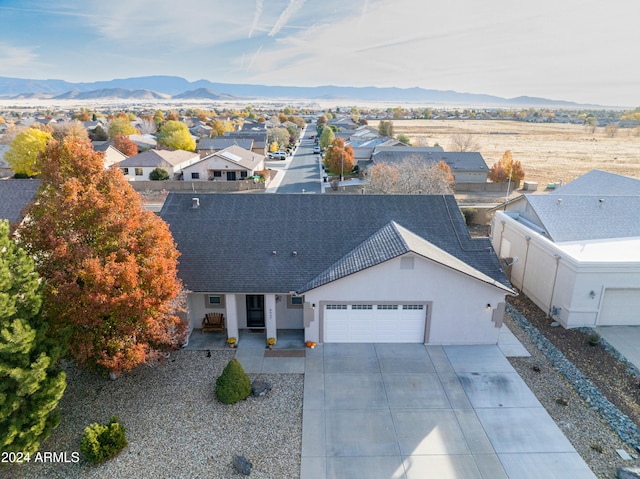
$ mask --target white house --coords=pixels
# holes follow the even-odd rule
[[[136,181],[149,180],[149,174],[158,167],[168,172],[170,179],[178,175],[183,169],[199,161],[201,157],[197,153],[181,150],[169,151],[171,150],[148,150],[136,155],[128,158],[116,164],[121,170],[125,176],[129,181]]]
[[[251,177],[259,171],[264,170],[264,163],[265,159],[263,155],[247,150],[236,145],[233,145],[210,154],[182,169],[182,179],[190,181],[232,181],[243,180]]]
[[[188,301],[191,328],[199,328],[206,312],[224,313],[228,336],[238,337],[238,329],[257,329],[267,337],[276,337],[280,329],[304,329],[305,340],[321,343],[346,342],[390,342],[436,344],[496,344],[503,317],[506,294],[514,294],[487,238],[471,238],[453,196],[403,195],[236,195],[170,193],[160,214],[169,225],[180,252],[179,275],[189,292]]]
[[[497,211],[491,223],[491,241],[496,252],[505,264],[509,264],[511,284],[523,292],[545,312],[566,327],[640,324],[640,223],[637,217],[640,210],[640,181],[602,171],[594,170],[549,194],[526,195],[508,204],[505,211]]]

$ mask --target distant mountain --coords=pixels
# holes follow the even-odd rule
[[[231,95],[224,94],[220,94],[207,88],[199,88],[195,90],[190,90],[172,97],[174,99],[207,99],[224,100],[239,99]]]
[[[106,98],[129,99],[165,99],[170,97],[178,99],[207,99],[218,100],[241,99],[251,100],[258,99],[350,100],[359,101],[379,101],[428,104],[493,106],[500,107],[528,107],[532,106],[566,108],[593,107],[598,105],[582,105],[572,102],[522,96],[517,98],[508,99],[490,95],[426,89],[421,88],[317,86],[313,87],[277,86],[219,83],[202,80],[191,82],[181,77],[169,76],[147,76],[141,77],[84,83],[71,83],[61,80],[40,80],[0,77],[0,97],[14,98],[18,95],[31,95],[36,98],[57,94],[56,99],[95,99]]]
[[[135,90],[123,88],[106,88],[97,90],[83,92],[76,90],[69,91],[55,97],[53,99],[72,99],[81,100],[104,99],[147,99],[166,99],[171,96],[144,89],[139,89]]]

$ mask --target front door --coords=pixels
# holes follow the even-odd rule
[[[247,328],[265,328],[264,305],[264,295],[246,295],[247,321]]]
[[[227,181],[236,181],[236,172],[234,171],[227,171],[226,176],[227,174]]]

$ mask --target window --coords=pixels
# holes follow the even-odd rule
[[[214,178],[220,178],[222,176],[222,172],[218,170],[214,170],[213,174]]]
[[[304,296],[295,296],[289,295],[287,298],[287,307],[290,308],[302,308],[304,303]]]
[[[377,305],[377,309],[380,310],[396,310],[398,309],[398,305],[394,305],[382,304],[381,305]]]
[[[136,167],[135,170],[135,175],[138,176],[142,176],[143,174],[143,169],[138,167]]]
[[[373,308],[373,306],[371,305],[367,305],[355,304],[351,306],[352,311],[353,310],[372,310]]]
[[[122,168],[123,173],[124,175],[128,175],[129,173],[129,168],[125,167],[126,168]]]
[[[347,309],[347,305],[343,304],[330,304],[326,305],[326,307],[327,310],[345,310]]]
[[[205,300],[205,308],[225,308],[225,298],[223,294],[204,294]]]
[[[247,171],[241,171],[240,174],[241,178],[246,178],[247,176]]]
[[[424,309],[424,305],[420,305],[413,304],[409,305],[403,305],[402,308],[404,310],[422,310]]]
[[[191,179],[199,179],[200,177],[199,172],[192,172],[191,175]]]

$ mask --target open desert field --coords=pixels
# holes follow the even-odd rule
[[[525,180],[538,182],[539,191],[544,189],[547,183],[562,181],[566,183],[593,169],[599,169],[640,179],[640,138],[633,129],[619,129],[616,137],[610,138],[606,136],[603,128],[598,128],[594,134],[588,133],[582,125],[551,123],[529,123],[513,121],[473,120],[393,120],[395,134],[405,133],[412,141],[423,145],[432,146],[437,143],[447,151],[452,151],[452,136],[458,134],[471,134],[479,145],[479,149],[489,167],[499,160],[506,150],[511,150],[514,160],[519,160],[522,164],[526,174]],[[370,121],[368,125],[377,127],[378,122]]]

